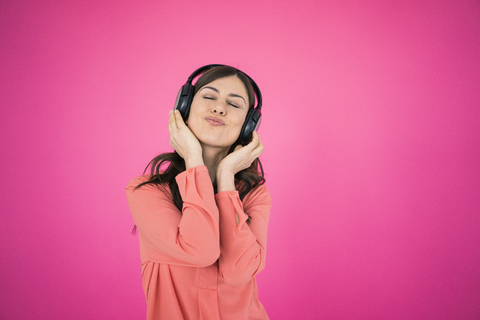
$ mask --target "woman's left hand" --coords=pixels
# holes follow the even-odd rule
[[[244,146],[237,146],[234,151],[222,160],[218,166],[217,172],[228,172],[234,175],[240,171],[250,167],[254,160],[262,154],[264,147],[260,140],[258,133],[254,130],[252,141],[248,145]]]

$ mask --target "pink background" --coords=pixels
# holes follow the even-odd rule
[[[177,1],[0,1],[1,197],[0,319],[144,319],[145,312],[137,237],[130,234],[133,225],[123,188],[158,153],[170,150],[166,120],[179,88],[194,69],[208,63],[225,63],[242,69],[257,81],[264,96],[263,120],[260,135],[266,147],[262,160],[273,199],[266,268],[258,278],[261,299],[272,319],[480,319],[480,2],[476,1]]]

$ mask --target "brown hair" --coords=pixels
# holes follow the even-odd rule
[[[183,201],[181,197],[175,177],[182,172],[186,170],[185,161],[176,151],[169,153],[162,153],[151,160],[145,169],[144,174],[150,166],[150,176],[148,180],[138,185],[135,189],[139,188],[144,185],[151,184],[155,185],[171,198],[177,208],[182,212]],[[217,79],[230,76],[237,76],[244,84],[248,94],[249,108],[253,108],[255,101],[255,94],[252,86],[247,76],[239,70],[228,66],[222,66],[210,69],[201,75],[195,84],[194,94],[196,94],[200,88]],[[235,182],[241,201],[253,189],[265,183],[264,172],[259,158],[255,159],[250,167],[239,172],[235,176]],[[164,172],[161,167],[168,164]],[[214,182],[214,188],[216,192],[216,185]],[[135,233],[136,227],[134,227],[133,233]]]

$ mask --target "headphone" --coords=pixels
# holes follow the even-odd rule
[[[249,109],[243,125],[238,139],[232,148],[237,144],[246,145],[252,140],[253,131],[258,130],[261,120],[261,116],[262,98],[261,93],[257,85],[252,78],[242,72],[249,80],[255,93],[257,101],[257,106],[253,108]],[[199,68],[192,73],[185,84],[181,88],[178,93],[174,109],[179,110],[185,123],[188,118],[192,101],[193,101],[195,87],[192,84],[193,79],[206,71],[216,67],[227,66],[220,64],[211,64]]]

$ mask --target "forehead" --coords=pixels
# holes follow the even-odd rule
[[[243,96],[244,98],[248,97],[247,93],[247,89],[245,87],[244,83],[236,76],[229,76],[220,78],[219,78],[205,85],[204,87],[213,87],[217,89],[220,93],[231,94],[231,93]]]

